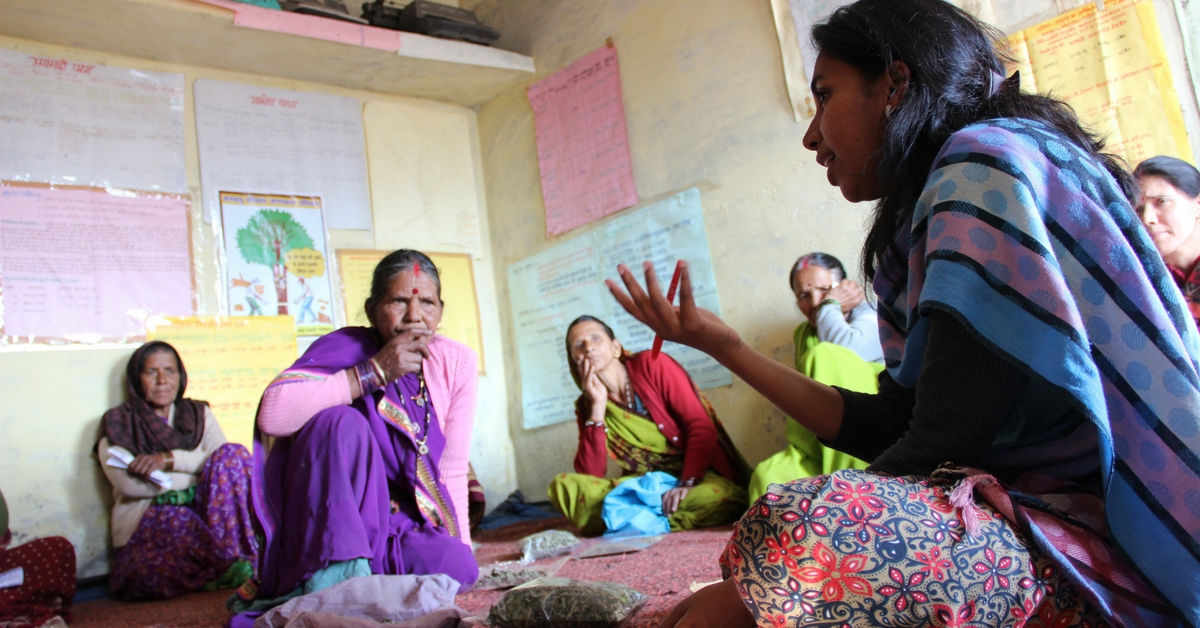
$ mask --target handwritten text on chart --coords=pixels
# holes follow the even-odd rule
[[[194,85],[198,143],[205,222],[219,216],[219,192],[232,190],[270,194],[320,197],[323,202],[326,226],[331,229],[372,229],[365,153],[362,108],[357,98],[272,89],[200,78]]]
[[[65,71],[69,66],[75,73],[90,74],[97,66],[70,62],[64,59],[51,59],[36,57],[30,57],[34,67],[50,68],[61,71]]]
[[[61,338],[86,335],[114,339],[142,336],[145,317],[152,315],[181,315],[191,313],[191,276],[186,201],[172,197],[137,197],[115,196],[102,191],[25,188],[0,188],[0,279],[3,283],[4,335]]]
[[[1106,149],[1123,157],[1132,165],[1158,153],[1190,160],[1191,155],[1178,98],[1169,71],[1152,3],[1129,0],[1109,0],[1102,12],[1090,3],[1010,36],[1008,42],[1025,90],[1052,94],[1068,103],[1078,113],[1085,124],[1107,138]]]
[[[0,180],[177,193],[186,193],[184,134],[184,75],[143,71],[25,54],[11,50],[0,50],[0,138]]]
[[[148,339],[170,342],[179,352],[188,370],[188,396],[208,401],[228,440],[249,447],[252,442],[254,421],[259,400],[267,385],[296,359],[296,339],[294,321],[290,316],[269,316],[265,317],[188,317],[160,319],[153,324],[147,335]]]
[[[699,191],[692,189],[610,222],[593,231],[514,264],[508,268],[517,350],[522,383],[523,422],[527,429],[571,420],[579,390],[570,377],[564,346],[567,324],[582,314],[594,315],[608,323],[624,346],[634,352],[650,348],[654,334],[619,307],[602,282],[607,278],[615,278],[618,263],[639,269],[643,260],[653,261],[661,285],[669,283],[676,259],[688,260],[694,297],[700,307],[719,313],[720,308],[707,241]],[[684,367],[702,389],[731,384],[731,374],[707,355],[685,346],[668,343],[663,349]]]
[[[535,114],[536,139],[548,233],[552,235],[564,232],[636,204],[637,196],[632,174],[616,50],[606,47],[592,53],[563,70],[532,86],[527,94]]]
[[[275,106],[276,102],[281,107],[292,109],[296,108],[299,104],[299,100],[291,100],[280,98],[274,98],[264,94],[256,96],[250,96],[251,105],[270,106]]]

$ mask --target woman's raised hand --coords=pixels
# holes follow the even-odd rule
[[[590,359],[585,357],[582,361],[582,382],[584,389],[591,399],[593,403],[593,408],[598,406],[602,408],[606,406],[607,402],[608,391],[605,385],[600,379]]]
[[[847,314],[860,304],[861,304],[865,296],[863,288],[856,282],[852,280],[846,279],[840,282],[834,287],[826,293],[825,298],[832,298],[838,300],[844,314]]]
[[[743,344],[736,331],[724,323],[713,313],[696,306],[693,296],[687,263],[683,261],[679,289],[680,306],[674,306],[665,298],[657,281],[652,262],[645,262],[646,291],[642,289],[627,266],[619,264],[618,271],[624,284],[625,290],[614,280],[606,280],[606,284],[622,307],[635,318],[652,329],[661,339],[691,346],[720,360],[736,351]]]
[[[384,373],[387,382],[392,382],[407,374],[419,371],[423,360],[429,357],[428,343],[435,333],[431,330],[425,329],[407,329],[392,338],[374,358]]]

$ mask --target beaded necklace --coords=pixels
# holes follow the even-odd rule
[[[424,409],[424,427],[422,431],[423,437],[419,439],[414,438],[419,454],[423,456],[428,454],[429,450],[426,443],[429,437],[429,410],[426,406],[428,398],[428,390],[424,378],[423,369],[418,372],[419,380],[419,390],[417,394],[411,397],[417,406]]]

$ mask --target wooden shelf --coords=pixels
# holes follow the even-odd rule
[[[351,24],[318,17],[277,12],[232,2],[189,0],[0,0],[0,35],[172,63],[273,76],[388,94],[400,95],[476,107],[534,73],[534,59],[515,53],[473,44]]]

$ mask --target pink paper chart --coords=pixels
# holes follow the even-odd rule
[[[638,198],[632,174],[616,49],[606,46],[586,56],[565,69],[530,87],[527,94],[535,114],[536,137],[548,234],[554,236],[637,204]]]

